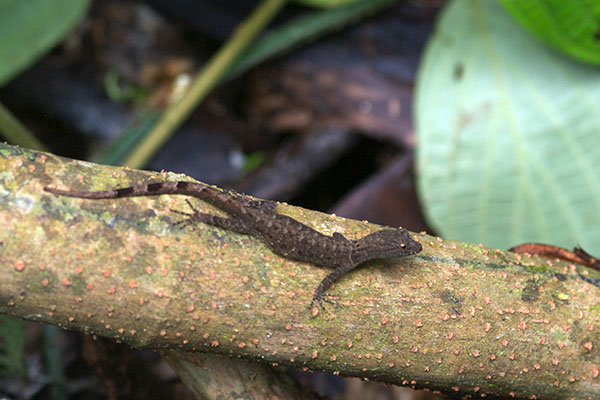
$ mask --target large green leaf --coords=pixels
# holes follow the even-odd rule
[[[497,0],[459,0],[448,3],[438,23],[437,30],[429,44],[421,66],[416,93],[415,115],[418,138],[417,155],[419,188],[426,214],[432,226],[446,237],[504,248],[526,241],[538,241],[567,246],[579,244],[596,254],[600,253],[600,71],[567,58],[539,42],[515,23]]]
[[[322,8],[329,8],[336,7],[355,2],[359,0],[294,0],[298,3],[313,7]]]
[[[503,4],[521,24],[529,29],[543,40],[579,60],[596,64],[600,64],[600,1],[594,0],[502,0]]]
[[[0,0],[0,87],[21,71],[30,65],[66,35],[82,17],[87,8],[89,0]]]

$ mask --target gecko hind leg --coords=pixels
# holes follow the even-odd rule
[[[201,212],[194,207],[190,201],[186,199],[187,204],[191,208],[193,212],[189,213],[177,210],[171,209],[172,212],[188,217],[173,224],[175,226],[180,226],[184,228],[191,225],[193,229],[197,223],[202,223],[243,234],[251,234],[251,230],[242,221]]]

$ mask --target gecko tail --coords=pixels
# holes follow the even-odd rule
[[[119,190],[128,189],[127,188],[112,190],[92,192],[82,192],[67,190],[63,190],[50,187],[44,187],[43,190],[50,193],[63,196],[72,197],[82,198],[97,199],[102,199],[115,198],[119,197]]]
[[[164,194],[189,194],[201,192],[206,189],[206,186],[191,182],[160,182],[136,186],[109,190],[88,192],[64,190],[48,187],[44,187],[44,191],[59,195],[71,197],[91,199],[106,199],[141,196],[150,196]]]

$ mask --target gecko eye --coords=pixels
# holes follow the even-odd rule
[[[406,248],[406,244],[405,243],[401,243],[400,246],[402,249]]]

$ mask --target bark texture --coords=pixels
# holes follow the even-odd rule
[[[600,272],[553,260],[523,257],[470,244],[415,234],[425,249],[417,256],[371,262],[351,273],[330,290],[338,302],[317,314],[309,308],[313,289],[329,270],[277,257],[260,240],[207,226],[183,230],[172,225],[182,217],[170,209],[189,211],[182,195],[110,200],[84,200],[53,196],[41,190],[45,186],[87,191],[134,185],[149,181],[180,180],[182,176],[130,170],[75,161],[6,145],[0,146],[0,312],[123,341],[137,347],[209,352],[417,387],[476,397],[511,396],[519,398],[597,398],[600,394]],[[327,234],[338,231],[350,238],[359,238],[379,228],[373,225],[283,205],[277,209]],[[191,200],[198,209],[219,214],[215,208],[198,200]]]

